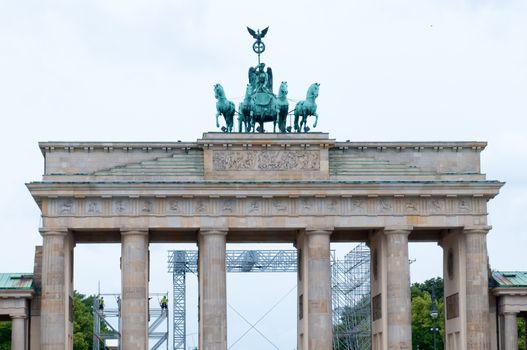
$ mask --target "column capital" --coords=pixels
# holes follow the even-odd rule
[[[41,236],[67,236],[70,232],[67,228],[63,227],[56,227],[58,228],[50,227],[43,227],[39,229]]]
[[[121,236],[132,235],[143,235],[148,236],[149,232],[148,228],[121,228],[120,230]]]
[[[204,227],[199,229],[199,235],[205,236],[212,235],[221,235],[226,236],[228,233],[228,229],[224,228],[214,228]]]
[[[413,226],[407,225],[402,225],[400,226],[386,226],[383,231],[385,235],[394,234],[404,234],[408,235],[412,232],[413,228]]]
[[[487,234],[492,228],[492,226],[471,226],[467,227],[464,227],[463,229],[463,233],[466,234]]]
[[[308,235],[330,235],[333,233],[334,229],[333,227],[309,227],[305,229],[305,234]]]
[[[10,315],[10,318],[13,319],[26,319],[29,317],[26,315]]]

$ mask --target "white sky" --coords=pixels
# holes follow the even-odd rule
[[[489,220],[493,228],[487,239],[492,269],[527,270],[527,234],[521,219],[527,211],[527,155],[523,148],[527,142],[527,2],[521,0],[353,1],[186,1],[0,1],[0,155],[2,162],[0,189],[0,272],[32,271],[33,246],[39,243],[39,211],[23,183],[40,179],[44,163],[36,142],[53,140],[74,141],[194,141],[205,131],[214,131],[215,101],[212,86],[220,81],[230,99],[243,96],[248,66],[254,65],[256,58],[251,49],[253,41],[244,27],[261,28],[270,25],[262,60],[273,68],[275,82],[288,81],[290,98],[301,100],[312,81],[321,83],[318,101],[319,131],[329,132],[332,138],[357,141],[432,140],[489,141],[487,149],[482,154],[482,169],[489,179],[507,182],[500,195],[489,203]],[[95,293],[98,279],[107,293],[119,290],[118,245],[108,246],[79,246],[76,250],[76,288],[83,292]],[[288,283],[263,282],[266,288],[229,276],[229,301],[254,321],[290,289]],[[287,311],[270,314],[261,328],[282,350],[295,347],[295,297],[286,300]],[[441,250],[433,244],[411,245],[412,279],[417,282],[441,274]],[[171,278],[165,272],[166,250],[175,246],[153,245],[152,292],[171,290]],[[231,311],[229,322],[229,342],[246,329]],[[254,331],[248,341],[233,348],[270,348]],[[241,305],[259,291],[261,295],[249,306]],[[284,290],[267,291],[271,284]],[[287,316],[286,326],[278,325]],[[294,276],[287,280],[294,286]]]

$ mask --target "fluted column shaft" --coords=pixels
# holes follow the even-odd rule
[[[518,350],[518,339],[517,318],[517,314],[512,312],[507,312],[503,314],[504,326],[503,342],[504,346],[504,350]]]
[[[472,350],[488,350],[490,347],[489,330],[489,313],[488,290],[488,267],[487,256],[486,235],[489,229],[465,229],[463,233],[465,241],[466,257],[466,305],[467,339],[467,349]]]
[[[149,264],[148,241],[148,230],[145,229],[121,230],[121,233],[121,324],[121,349],[132,350],[148,350],[148,286]]]
[[[11,350],[26,350],[26,341],[27,337],[26,330],[26,316],[12,316],[12,323],[11,346]]]
[[[227,350],[227,312],[226,289],[226,239],[227,231],[214,229],[202,229],[199,234],[198,242],[199,250],[199,263],[198,267],[199,281],[199,348],[210,350]]]
[[[71,269],[70,264],[72,244],[72,238],[66,229],[46,229],[41,229],[41,234],[43,238],[42,284],[41,309],[41,350],[60,350],[69,349],[71,345],[71,329],[70,308],[72,308],[70,301],[70,293],[72,289],[70,277],[66,272]]]
[[[388,349],[412,349],[411,324],[411,302],[409,272],[408,245],[408,240],[409,230],[386,229],[384,232],[386,237],[386,247],[387,251],[386,255],[388,272],[387,275],[387,315],[388,337]]]
[[[306,272],[307,292],[307,300],[308,334],[309,350],[332,350],[332,320],[331,315],[332,311],[331,294],[330,241],[331,230],[305,230],[307,243],[306,250],[307,268]]]

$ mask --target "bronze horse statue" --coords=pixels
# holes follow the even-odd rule
[[[233,126],[233,122],[235,111],[235,104],[231,101],[227,100],[223,87],[219,83],[214,85],[215,98],[217,99],[216,108],[217,112],[216,113],[216,125],[219,129],[220,125],[218,119],[221,114],[225,117],[226,126],[221,128],[225,132],[232,132]]]
[[[287,118],[289,111],[289,102],[287,98],[288,90],[287,82],[283,81],[282,82],[278,91],[276,102],[277,111],[278,125],[280,132],[285,133],[286,131]]]
[[[251,98],[253,90],[251,84],[247,84],[246,93],[243,101],[239,103],[238,118],[238,131],[242,133],[244,127],[245,132],[250,132],[252,127],[251,116]]]
[[[313,125],[315,129],[318,121],[317,106],[315,101],[318,96],[320,83],[313,83],[309,88],[306,95],[306,100],[300,101],[296,104],[294,112],[294,128],[296,132],[302,132],[302,128],[304,132],[308,132],[309,128],[307,125],[307,118],[310,116],[315,116],[316,119]],[[302,117],[302,118],[299,125],[299,118]]]

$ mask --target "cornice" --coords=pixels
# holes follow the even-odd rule
[[[224,192],[225,195],[236,196],[252,195],[257,192],[268,194],[273,191],[276,195],[291,194],[295,191],[302,191],[302,194],[320,195],[361,196],[368,196],[372,197],[384,195],[403,196],[417,196],[424,197],[433,195],[458,196],[471,196],[491,198],[498,194],[504,183],[497,181],[425,181],[421,182],[379,181],[263,181],[254,182],[244,181],[189,181],[167,182],[162,181],[158,182],[32,182],[26,184],[33,196],[55,197],[60,196],[115,195],[132,195],[149,191],[151,195],[181,195],[190,194],[199,195],[198,191],[211,191]],[[231,191],[236,188],[236,195]]]
[[[160,150],[166,152],[179,149],[184,149],[199,148],[198,144],[195,142],[183,142],[179,141],[175,142],[95,142],[73,141],[48,141],[44,142],[39,142],[39,147],[44,156],[47,152],[62,151],[71,152],[78,151],[87,152],[102,151],[107,152],[120,151],[124,151],[128,152],[138,150],[136,151],[150,152],[154,150]]]
[[[479,141],[427,141],[409,142],[405,141],[397,142],[349,142],[351,141],[341,142],[337,141],[334,147],[340,149],[355,149],[363,151],[369,149],[381,151],[390,149],[400,151],[419,151],[427,149],[438,151],[456,151],[467,150],[480,151],[484,150],[487,145],[487,142]]]
[[[213,137],[205,137],[192,142],[187,141],[145,142],[110,142],[102,141],[98,142],[82,141],[51,141],[39,142],[39,147],[43,155],[49,152],[61,151],[72,152],[88,152],[101,151],[105,152],[122,151],[137,151],[144,152],[161,151],[168,152],[179,149],[206,148],[212,146],[218,146],[241,145],[246,146],[267,144],[308,145],[321,145],[332,148],[341,149],[372,150],[383,151],[387,150],[404,151],[420,151],[424,150],[445,151],[452,151],[471,150],[479,152],[485,149],[488,143],[480,141],[423,141],[409,142],[405,141],[397,142],[362,142],[340,141],[329,139],[327,133],[291,134],[254,134],[217,134],[211,133]]]
[[[496,296],[515,296],[517,295],[522,296],[527,296],[527,287],[497,287],[492,289],[492,293]]]

